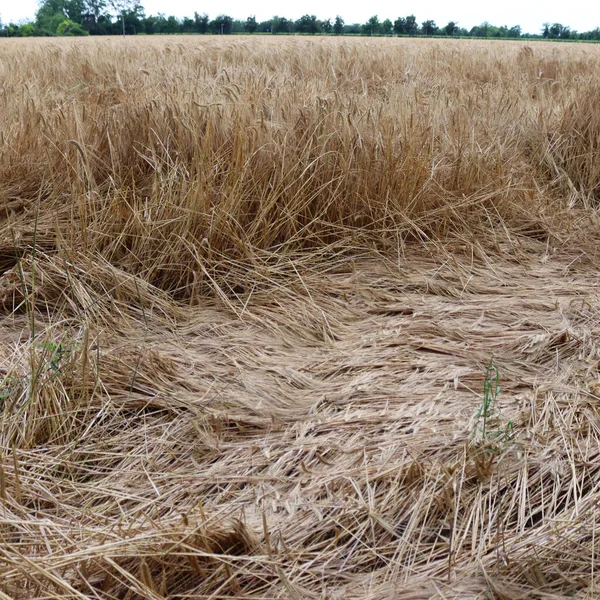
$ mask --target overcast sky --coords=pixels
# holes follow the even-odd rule
[[[363,22],[376,13],[381,20],[414,14],[419,22],[432,18],[441,27],[451,20],[457,21],[460,26],[468,28],[486,21],[496,25],[521,25],[525,32],[538,33],[544,22],[559,22],[579,31],[588,31],[600,26],[600,0],[501,0],[493,4],[479,0],[417,0],[402,2],[387,0],[374,0],[366,2],[348,4],[346,0],[306,0],[294,3],[284,3],[274,0],[222,0],[211,2],[192,0],[141,0],[147,14],[163,13],[179,17],[192,16],[194,12],[207,13],[212,17],[225,13],[241,20],[252,14],[259,20],[265,20],[275,15],[296,19],[305,14],[315,14],[319,19],[333,18],[339,13],[347,23]],[[17,21],[33,18],[37,7],[37,0],[0,0],[0,16],[3,22]]]

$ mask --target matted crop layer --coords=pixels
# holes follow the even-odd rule
[[[599,45],[436,40],[192,36],[162,38],[0,41],[0,598],[265,598],[306,599],[595,598],[600,489],[600,257],[598,253],[600,181]]]

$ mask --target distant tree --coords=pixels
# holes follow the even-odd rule
[[[406,18],[400,17],[394,21],[393,28],[394,33],[398,35],[402,35],[407,33],[406,22]]]
[[[232,23],[232,33],[239,34],[244,33],[245,29],[246,20],[234,19]],[[257,26],[258,28],[258,24],[257,22]]]
[[[544,23],[542,29],[542,37],[545,38],[549,38],[550,36],[550,23]]]
[[[163,25],[163,33],[172,34],[176,34],[180,32],[181,28],[181,24],[179,20],[175,16],[171,15],[172,16],[167,17],[166,21]]]
[[[136,1],[130,4],[128,9],[121,13],[121,33],[124,24],[125,34],[130,35],[134,35],[145,32],[144,26],[145,16],[145,12],[143,6]],[[177,33],[181,31],[181,24],[174,16],[172,21],[170,23],[171,33]]]
[[[443,34],[450,37],[470,35],[479,37],[500,38],[543,37],[549,39],[600,40],[600,28],[580,33],[560,23],[545,23],[539,34],[524,33],[519,25],[509,27],[505,25],[497,26],[484,22],[468,31],[453,20],[440,29],[433,20],[426,20],[419,26],[414,15],[399,17],[393,22],[388,18],[381,22],[376,14],[362,24],[346,24],[341,16],[337,15],[335,19],[318,20],[316,16],[307,14],[294,22],[278,16],[259,23],[253,15],[244,20],[235,20],[225,14],[210,21],[208,15],[195,12],[193,18],[186,17],[182,19],[162,14],[146,17],[140,0],[38,0],[39,4],[34,23],[8,24],[0,22],[0,34],[8,36],[46,35],[58,35],[58,27],[62,25],[61,35],[79,31],[71,23],[76,24],[92,35],[121,33],[125,34],[146,33],[242,33],[288,33],[295,32],[309,34],[323,33],[339,35],[346,34],[379,35],[430,35]]]
[[[19,30],[20,36],[25,37],[30,37],[36,35],[36,29],[34,23],[24,23],[19,26]],[[2,26],[0,22],[0,31],[2,30]],[[84,30],[83,35],[88,35]]]
[[[358,23],[354,23],[350,24],[345,24],[344,27],[344,34],[347,34],[354,35],[363,33],[363,25],[362,25]]]
[[[570,27],[566,26],[561,26],[562,28],[559,37],[563,39],[569,39],[575,36],[577,32],[575,31],[571,31]]]
[[[160,13],[156,16],[155,23],[155,32],[157,33],[164,34],[169,32],[169,25],[168,20],[164,13]]]
[[[427,20],[422,23],[422,30],[423,34],[427,36],[431,36],[436,34],[438,30],[438,28],[434,20]]]
[[[106,27],[110,21],[110,17],[107,10],[107,4],[106,0],[84,0],[83,5],[83,9],[81,15],[81,25],[90,33],[98,35],[106,33]]]
[[[333,26],[333,30],[335,35],[339,35],[343,34],[344,30],[344,21],[342,17],[338,15],[337,15],[334,22]]]
[[[490,26],[488,34],[489,37],[501,38],[505,38],[509,37],[509,32],[508,27],[504,25],[499,27]]]
[[[368,35],[376,35],[380,32],[381,24],[379,20],[377,15],[373,15],[375,16],[370,17],[367,22],[363,25],[362,30],[363,28],[363,34]]]
[[[215,19],[209,23],[209,31],[215,34],[228,35],[232,33],[233,25],[233,20],[230,16],[226,15],[220,15]]]
[[[36,26],[41,35],[54,36],[56,33],[58,27],[67,17],[63,12],[59,12],[52,14],[45,14],[41,15],[38,10],[36,17]]]
[[[417,35],[418,31],[418,26],[415,15],[411,15],[406,17],[405,22],[405,29],[406,27],[405,33],[408,35],[413,36]]]
[[[81,24],[83,20],[83,14],[86,10],[86,4],[85,0],[62,0],[62,12],[66,15],[68,19],[76,23]],[[53,2],[50,0],[50,3],[58,7],[61,2]],[[58,10],[54,12],[59,12]]]
[[[295,31],[301,33],[314,34],[318,33],[319,29],[319,23],[316,16],[307,14],[303,16],[295,22]]]
[[[283,33],[289,33],[293,32],[294,22],[284,17],[283,16],[280,20],[280,31]]]
[[[204,34],[208,31],[209,16],[205,13],[201,15],[196,12],[194,14],[194,20],[195,30],[197,33]]]
[[[456,23],[452,21],[450,21],[444,28],[444,33],[448,36],[453,36],[458,30],[459,29]]]
[[[79,24],[67,19],[58,25],[56,32],[58,36],[84,36],[89,35],[87,31],[82,28]]]
[[[69,18],[69,8],[65,0],[42,0],[39,5],[36,15],[35,21],[37,28],[42,35],[48,35],[52,36],[56,34],[58,26],[65,20]]]
[[[138,4],[137,0],[108,0],[110,6],[116,14],[120,17],[122,26],[122,34],[124,37],[126,33],[125,22],[125,13],[137,12],[138,7],[141,8],[141,12],[143,13],[143,8]]]
[[[14,29],[15,25],[12,23],[3,23],[0,19],[0,34],[4,37],[14,37],[15,35]],[[35,24],[34,27],[35,29]]]
[[[281,33],[285,34],[289,33],[293,30],[294,24],[293,22],[283,17],[274,16],[269,24],[269,31],[274,34]],[[260,29],[262,32],[262,23]]]
[[[381,25],[380,30],[381,33],[385,35],[389,35],[392,33],[393,29],[393,24],[390,19],[385,19]]]
[[[285,22],[287,25],[287,19],[278,17],[277,15],[271,19],[267,21],[262,22],[259,24],[258,31],[263,32],[271,33],[274,35],[278,33],[284,33],[282,22]]]
[[[571,34],[570,28],[559,23],[555,23],[551,25],[544,23],[545,32],[547,27],[548,35],[543,36],[552,39],[566,39],[570,38]]]
[[[476,37],[488,37],[490,33],[491,25],[486,21],[481,24],[473,27],[470,31],[470,35]]]
[[[246,21],[244,25],[244,31],[251,34],[255,33],[258,27],[255,16],[249,16],[246,20]]]
[[[155,16],[151,15],[144,18],[142,23],[143,27],[145,33],[149,35],[153,34],[158,33],[157,20],[159,19]]]
[[[184,17],[181,22],[181,26],[182,32],[189,34],[189,33],[193,33],[195,29],[195,24],[193,19],[189,17]]]
[[[21,36],[20,27],[13,23],[9,23],[4,25],[2,35],[8,37],[17,37]]]

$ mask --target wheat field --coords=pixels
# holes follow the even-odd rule
[[[600,218],[600,45],[450,40],[180,36],[126,39],[0,40],[0,598],[196,599],[523,599],[596,598],[600,488]]]

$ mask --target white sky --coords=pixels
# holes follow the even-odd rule
[[[219,0],[212,3],[195,0],[141,0],[147,14],[163,13],[179,17],[192,16],[194,12],[208,13],[211,18],[223,13],[242,20],[253,13],[260,22],[276,15],[296,19],[305,14],[315,14],[320,19],[333,18],[339,13],[347,23],[363,22],[376,13],[382,21],[387,17],[393,21],[399,16],[414,14],[419,22],[432,18],[441,27],[451,20],[457,21],[460,26],[468,28],[486,21],[496,25],[521,25],[525,32],[538,33],[544,22],[559,22],[579,31],[588,31],[600,26],[600,2],[596,0],[502,0],[494,3],[477,0],[423,0],[403,2],[388,0],[373,0],[369,2],[348,2],[344,0],[305,0],[301,2],[287,4],[274,0]],[[37,7],[37,0],[0,0],[0,16],[5,23],[33,18]]]

